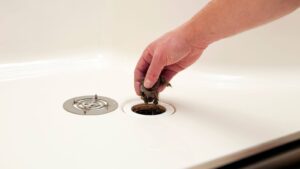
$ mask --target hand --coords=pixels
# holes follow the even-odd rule
[[[269,22],[285,15],[297,9],[300,5],[300,0],[276,0],[272,1],[254,0],[250,1],[246,0],[232,0],[228,1],[220,0],[213,0],[200,11],[184,25],[166,34],[157,40],[151,43],[144,51],[135,69],[135,89],[137,94],[140,95],[140,90],[141,84],[144,78],[144,87],[149,88],[153,86],[160,76],[164,77],[166,81],[170,81],[172,77],[195,62],[200,56],[208,44],[263,24]],[[165,86],[161,86],[157,91],[162,91]]]
[[[136,66],[134,76],[134,84],[137,95],[141,95],[140,90],[141,85],[143,81],[146,88],[151,88],[156,82],[160,76],[164,77],[167,82],[168,82],[179,72],[183,70],[195,62],[199,58],[203,51],[208,45],[205,43],[193,45],[192,40],[194,38],[192,32],[191,32],[183,26],[178,28],[173,31],[167,33],[155,41],[150,44],[144,51]],[[158,91],[160,92],[166,87],[161,85]]]

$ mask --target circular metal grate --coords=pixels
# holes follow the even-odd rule
[[[66,111],[76,114],[81,115],[99,115],[108,113],[113,111],[118,108],[118,103],[114,100],[110,98],[102,96],[92,95],[90,96],[84,96],[72,98],[66,101],[63,106]]]

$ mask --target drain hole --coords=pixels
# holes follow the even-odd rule
[[[151,104],[137,104],[139,105],[135,105],[130,109],[134,112],[142,115],[158,115],[163,113],[166,112],[166,108],[164,106]]]

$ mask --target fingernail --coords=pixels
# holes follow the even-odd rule
[[[146,81],[145,79],[144,86],[146,88],[151,88],[152,86],[151,85],[151,81],[147,79]]]

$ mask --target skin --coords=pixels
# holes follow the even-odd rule
[[[201,55],[206,48],[211,44],[217,41],[272,21],[288,14],[297,9],[300,5],[300,0],[211,0],[206,6],[187,22],[175,29],[165,34],[147,46],[139,60],[136,66],[134,74],[134,84],[137,95],[141,95],[141,87],[143,83],[145,88],[151,88],[157,81],[160,76],[164,78],[168,82],[179,72],[193,64]],[[160,93],[165,88],[164,84],[157,89]]]

